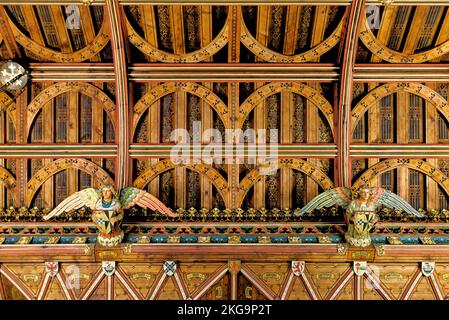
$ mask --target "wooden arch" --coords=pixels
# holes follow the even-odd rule
[[[364,14],[361,29],[360,38],[369,50],[374,54],[384,60],[393,63],[422,63],[439,57],[443,55],[449,51],[449,40],[447,40],[436,47],[419,53],[413,54],[405,54],[394,50],[389,48],[380,42],[372,32],[368,21]]]
[[[16,180],[10,172],[5,168],[1,166],[0,167],[0,183],[4,185],[10,191],[13,198],[14,203],[17,205],[16,192],[15,194],[16,186]]]
[[[376,102],[380,100],[384,97],[399,91],[403,91],[417,95],[428,101],[438,109],[449,122],[449,103],[440,95],[429,87],[419,83],[389,83],[378,87],[367,94],[354,108],[351,113],[352,117],[351,128],[351,136],[354,131],[358,122],[362,118],[364,113]]]
[[[80,50],[68,53],[65,53],[53,50],[39,44],[25,35],[12,21],[8,16],[9,22],[12,28],[12,31],[17,42],[21,44],[25,48],[41,59],[64,63],[71,62],[81,62],[91,58],[100,52],[107,44],[109,40],[109,37],[106,31],[106,24],[104,19],[98,34],[95,37],[92,42]],[[105,13],[104,18],[108,17]]]
[[[209,44],[204,47],[192,52],[184,54],[175,54],[166,52],[159,49],[151,44],[138,34],[126,17],[126,25],[130,42],[143,53],[148,56],[153,58],[158,61],[168,63],[194,63],[202,61],[212,56],[224,47],[228,43],[229,33],[229,23],[231,15],[229,13],[224,26],[220,32]]]
[[[338,25],[329,37],[314,47],[307,51],[296,55],[291,55],[291,56],[278,53],[268,48],[259,42],[249,31],[244,22],[243,14],[241,14],[241,34],[240,39],[242,43],[248,49],[258,57],[268,62],[285,63],[302,63],[316,59],[331,49],[341,40],[344,21],[344,18],[340,21]]]
[[[79,82],[71,82],[60,82],[46,88],[38,94],[28,106],[27,109],[27,135],[29,132],[32,124],[39,110],[47,103],[59,95],[66,92],[73,91],[78,91],[98,101],[106,112],[115,128],[115,104],[103,91],[89,83]]]
[[[140,119],[145,111],[153,105],[156,101],[169,94],[174,92],[179,89],[186,92],[193,94],[205,100],[207,104],[213,108],[217,112],[225,127],[228,127],[228,107],[219,97],[206,87],[196,83],[186,82],[169,82],[160,85],[152,89],[139,100],[134,107],[132,136],[134,136],[135,130]]]
[[[77,169],[92,175],[103,185],[114,185],[114,182],[106,171],[96,164],[88,160],[82,159],[58,159],[48,164],[43,168],[38,171],[27,184],[27,205],[30,206],[33,198],[35,194],[41,185],[52,176],[57,173],[66,169],[73,168]]]
[[[332,189],[334,185],[330,178],[320,169],[315,165],[311,163],[304,160],[298,159],[278,159],[278,169],[283,168],[288,168],[299,171],[304,173],[311,178],[317,183],[325,190]],[[256,183],[266,175],[261,174],[259,168],[255,168],[246,175],[243,180],[239,183],[238,200],[238,206],[240,207],[246,195],[250,189]]]
[[[293,82],[277,82],[275,83],[271,83],[261,87],[249,96],[239,107],[239,117],[238,128],[242,126],[244,121],[251,111],[253,109],[265,99],[274,94],[284,91],[289,91],[302,96],[309,100],[323,113],[327,120],[333,133],[334,133],[334,122],[333,115],[334,111],[332,106],[323,95],[313,88],[304,84]]]
[[[449,178],[440,170],[436,168],[427,162],[423,160],[419,159],[387,159],[372,166],[365,171],[357,180],[353,185],[351,189],[355,190],[363,184],[367,184],[373,179],[379,175],[383,173],[399,167],[404,167],[415,170],[421,172],[430,177],[441,186],[446,193],[449,194]]]
[[[228,191],[228,183],[218,171],[211,166],[204,163],[194,164],[177,164],[169,159],[165,159],[160,161],[154,165],[148,168],[134,181],[133,186],[142,189],[157,176],[164,172],[174,168],[183,166],[189,169],[198,173],[203,176],[207,177],[216,188],[226,205],[227,207],[227,196],[226,192]]]
[[[6,110],[7,113],[11,119],[15,129],[16,127],[16,106],[15,101],[10,98],[7,93],[3,92],[0,92],[0,109],[1,111],[1,106],[9,105],[8,106]]]

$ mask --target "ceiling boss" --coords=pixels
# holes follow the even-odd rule
[[[121,225],[124,215],[124,210],[130,208],[135,205],[153,210],[156,210],[163,214],[173,217],[179,216],[173,212],[154,196],[143,190],[131,187],[123,188],[119,195],[112,186],[105,186],[100,189],[88,188],[73,194],[60,203],[57,207],[44,217],[44,220],[48,220],[65,212],[87,206],[92,210],[92,219],[99,230],[97,239],[98,243],[104,246],[115,246],[122,242],[124,235]]]
[[[331,189],[317,196],[301,209],[298,214],[301,214],[325,207],[330,207],[337,204],[345,209],[345,221],[347,225],[347,230],[345,233],[345,240],[351,245],[358,247],[366,247],[371,244],[370,231],[377,222],[378,218],[376,211],[379,207],[383,205],[390,208],[402,210],[406,212],[420,217],[424,216],[399,196],[388,190],[379,187],[371,188],[367,185],[361,185],[356,192],[352,192],[350,188],[340,187]]]

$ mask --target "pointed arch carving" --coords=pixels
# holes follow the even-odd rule
[[[389,83],[379,86],[370,92],[354,107],[351,113],[352,118],[351,127],[351,137],[358,123],[368,109],[373,106],[375,102],[379,101],[386,96],[399,91],[403,91],[417,95],[428,101],[437,108],[449,122],[449,102],[431,88],[419,83]]]
[[[227,207],[227,191],[229,190],[227,181],[223,177],[219,172],[210,165],[204,163],[192,164],[175,164],[172,160],[168,159],[164,159],[146,169],[142,174],[137,177],[133,184],[134,187],[142,189],[157,176],[164,172],[177,167],[184,167],[196,172],[203,176],[207,177],[213,185],[214,185],[221,196]]]
[[[160,85],[152,89],[139,100],[135,105],[133,111],[133,125],[132,136],[134,136],[136,126],[145,111],[149,108],[157,101],[163,97],[178,90],[181,90],[193,94],[206,101],[207,104],[215,110],[226,128],[228,125],[228,107],[216,94],[206,87],[196,83],[188,82],[169,82]]]
[[[28,106],[27,109],[27,133],[29,133],[31,127],[35,117],[41,108],[47,103],[56,97],[63,93],[71,91],[78,91],[98,101],[106,112],[115,129],[115,104],[103,91],[91,84],[83,82],[69,81],[71,82],[60,82],[46,88],[38,94]]]
[[[332,189],[334,185],[331,179],[320,169],[315,165],[311,163],[301,159],[278,159],[278,169],[283,168],[288,168],[299,171],[304,173],[311,178],[325,190]],[[238,197],[238,206],[240,207],[246,195],[250,189],[256,183],[260,180],[266,176],[261,174],[259,168],[255,168],[246,175],[243,180],[239,184]]]
[[[332,106],[323,95],[313,88],[304,84],[293,82],[277,82],[268,84],[260,88],[250,95],[239,107],[239,113],[238,128],[241,128],[246,118],[252,110],[264,100],[274,94],[284,91],[288,91],[302,96],[313,103],[324,115],[326,118],[334,136],[334,120],[333,115],[334,111]]]
[[[376,164],[367,169],[357,180],[353,185],[351,189],[355,190],[363,184],[367,184],[373,179],[383,173],[400,167],[404,167],[418,171],[428,176],[441,186],[441,187],[449,196],[449,178],[442,171],[425,161],[420,159],[387,159]]]
[[[114,185],[114,181],[112,179],[106,171],[96,164],[88,160],[82,159],[59,159],[52,162],[48,164],[37,172],[35,174],[29,181],[27,185],[27,205],[30,206],[33,198],[40,186],[52,176],[57,173],[66,169],[73,168],[77,169],[92,175],[101,183],[104,185]]]

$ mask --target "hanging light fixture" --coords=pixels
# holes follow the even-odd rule
[[[7,61],[0,66],[0,93],[5,92],[5,91],[13,95],[10,102],[6,105],[0,105],[0,112],[1,112],[10,106],[13,101],[22,93],[28,81],[29,77],[28,71],[24,67],[18,63],[13,61]]]

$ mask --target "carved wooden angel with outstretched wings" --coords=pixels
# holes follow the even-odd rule
[[[376,211],[381,205],[394,209],[398,209],[423,218],[423,214],[419,212],[399,196],[388,190],[381,188],[373,188],[363,185],[354,193],[348,188],[340,187],[328,190],[317,196],[301,209],[297,214],[301,214],[326,207],[338,205],[346,209],[345,220],[348,225],[348,229],[345,235],[345,239],[351,244],[355,246],[364,247],[370,245],[371,241],[369,234],[370,229],[374,226],[378,219]]]
[[[112,186],[105,186],[100,189],[88,188],[75,193],[70,196],[63,201],[53,210],[47,215],[43,217],[46,220],[66,212],[86,206],[92,210],[92,219],[99,229],[98,240],[99,243],[106,246],[114,246],[118,244],[122,241],[124,234],[120,227],[123,217],[124,210],[130,208],[135,205],[153,210],[156,210],[171,217],[179,216],[173,212],[154,196],[143,190],[137,188],[129,187],[122,189],[119,196]]]

